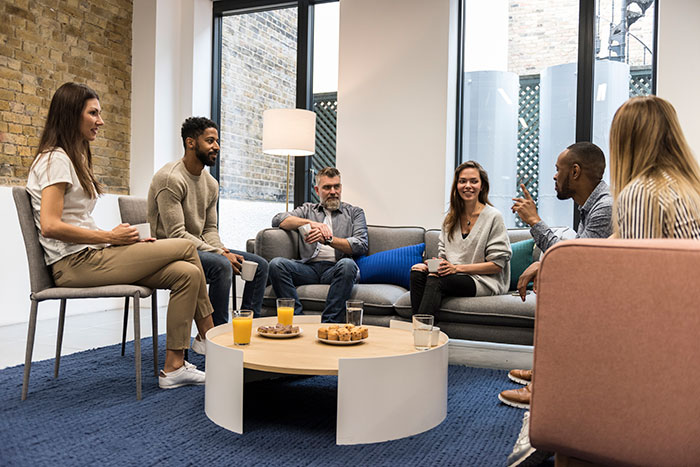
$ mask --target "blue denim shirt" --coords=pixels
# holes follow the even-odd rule
[[[364,209],[341,202],[339,209],[331,213],[333,232],[333,237],[346,238],[352,250],[352,257],[357,257],[368,253],[368,235]],[[279,213],[272,218],[272,227],[279,227],[286,217],[293,216],[306,219],[320,223],[324,223],[325,215],[323,207],[320,203],[305,203],[290,212]],[[317,256],[321,245],[319,242],[309,244],[301,240],[299,244],[300,255],[303,262],[307,262]],[[347,255],[336,249],[336,261]]]

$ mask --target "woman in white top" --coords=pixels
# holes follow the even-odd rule
[[[66,287],[88,287],[130,283],[156,288],[171,288],[167,320],[166,360],[159,377],[159,387],[168,389],[190,384],[204,384],[204,373],[184,360],[184,349],[189,348],[191,327],[193,318],[201,335],[213,326],[211,316],[212,308],[207,295],[205,279],[196,249],[191,242],[181,239],[139,241],[138,229],[123,223],[108,231],[100,230],[90,215],[103,188],[93,173],[90,143],[95,140],[99,129],[103,124],[99,99],[95,91],[82,84],[65,83],[54,93],[36,156],[28,175],[27,189],[31,196],[36,226],[40,231],[39,238],[44,250],[46,263],[51,269],[56,285]]]
[[[673,106],[665,100],[655,96],[632,97],[616,111],[611,127],[610,136],[611,178],[613,193],[615,199],[613,228],[615,236],[622,238],[685,238],[700,239],[700,168],[686,141]]]
[[[443,296],[458,296],[467,297],[503,294],[509,287],[511,250],[506,228],[501,213],[491,205],[488,199],[489,185],[488,175],[481,165],[473,161],[467,161],[456,168],[452,185],[449,210],[443,222],[438,245],[441,260],[437,272],[429,273],[426,263],[420,263],[412,266],[410,291],[413,314],[433,314],[437,323],[438,313]]]

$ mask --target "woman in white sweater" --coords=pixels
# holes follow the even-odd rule
[[[488,199],[489,186],[488,175],[481,165],[474,161],[468,161],[461,164],[455,171],[450,198],[450,208],[443,222],[439,242],[439,256],[441,260],[437,272],[429,273],[425,262],[412,266],[410,290],[413,314],[433,314],[437,323],[441,301],[444,296],[455,296],[468,297],[494,295],[505,293],[509,287],[511,250],[506,228],[501,213],[491,205]]]

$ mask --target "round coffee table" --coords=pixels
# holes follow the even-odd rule
[[[409,323],[392,321],[392,327],[369,326],[369,336],[366,341],[353,345],[328,345],[317,340],[317,330],[321,325],[319,316],[295,316],[294,322],[304,330],[301,336],[287,339],[275,339],[258,336],[256,330],[258,326],[276,324],[276,317],[254,319],[251,343],[247,346],[233,346],[232,324],[219,325],[207,333],[206,356],[205,412],[214,423],[237,433],[243,433],[243,368],[275,373],[306,375],[338,375],[338,395],[336,444],[354,444],[378,442],[402,438],[426,431],[440,424],[447,415],[447,387],[448,337],[441,333],[438,345],[426,351],[415,351]]]

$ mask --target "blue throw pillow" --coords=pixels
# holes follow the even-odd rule
[[[363,256],[356,259],[356,262],[360,270],[360,283],[387,283],[401,286],[408,289],[410,285],[410,270],[413,265],[423,261],[423,252],[425,248],[425,243],[379,252],[368,256]]]
[[[534,239],[530,239],[511,244],[512,253],[510,269],[510,290],[512,291],[516,290],[519,277],[533,261],[532,255],[533,257]],[[528,288],[532,288],[531,282]]]

